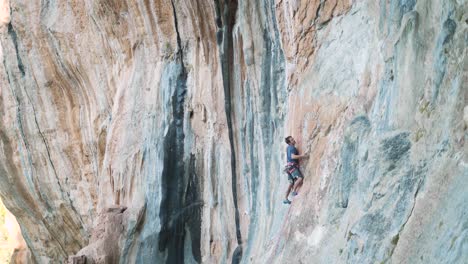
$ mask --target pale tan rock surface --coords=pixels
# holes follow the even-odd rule
[[[190,1],[172,0],[138,1],[43,1],[9,0],[10,17],[3,16],[0,28],[2,63],[0,67],[0,196],[19,222],[35,262],[156,263],[421,263],[462,263],[468,256],[466,125],[467,99],[466,38],[468,5],[465,0],[403,1],[363,1],[341,0]],[[311,157],[301,162],[306,182],[290,206],[281,204],[288,181],[283,173],[286,135],[297,138],[299,152],[309,152]]]
[[[5,225],[8,230],[9,236],[9,242],[11,247],[12,253],[11,259],[10,263],[15,264],[25,264],[33,262],[33,260],[30,252],[25,241],[24,240],[21,233],[20,227],[17,222],[15,217],[8,211],[5,222]]]
[[[0,262],[5,263],[20,264],[31,263],[32,261],[31,255],[21,233],[20,227],[17,222],[15,218],[4,206],[0,198]]]

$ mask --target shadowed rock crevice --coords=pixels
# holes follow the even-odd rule
[[[18,68],[23,78],[25,75],[25,70],[24,65],[21,58],[19,48],[18,41],[18,37],[16,32],[13,27],[11,21],[8,25],[8,33],[10,36],[13,42],[15,50],[17,60]]]
[[[180,209],[184,207],[183,194],[185,190],[184,181],[185,174],[184,153],[183,110],[183,94],[185,93],[187,76],[183,67],[179,67],[179,72],[174,83],[176,88],[172,97],[173,120],[170,125],[164,140],[164,165],[162,175],[162,198],[160,206],[160,217],[162,225],[160,233],[159,246],[160,251],[168,250],[168,254],[167,263],[183,263],[184,233],[184,220],[179,218],[173,219],[173,216],[177,214]]]
[[[227,0],[221,8],[220,0],[215,0],[216,12],[217,17],[216,22],[217,26],[223,26],[218,29],[218,46],[220,46],[220,55],[224,94],[225,111],[226,115],[231,155],[230,159],[231,161],[232,187],[233,200],[235,211],[236,235],[238,246],[233,254],[232,263],[239,263],[242,257],[242,240],[240,226],[238,202],[237,180],[235,142],[233,122],[232,95],[232,90],[234,87],[234,77],[232,74],[234,70],[233,26],[234,28],[237,9],[237,0]]]
[[[158,247],[159,251],[167,251],[166,263],[184,263],[185,258],[184,254],[186,231],[188,225],[191,232],[192,246],[192,250],[197,261],[200,261],[200,233],[198,230],[201,224],[199,214],[193,218],[184,212],[186,208],[192,206],[186,202],[194,202],[186,200],[187,194],[191,197],[198,197],[196,183],[191,170],[192,158],[189,159],[189,167],[186,168],[184,148],[184,104],[187,87],[187,73],[183,59],[183,52],[178,26],[176,9],[172,0],[171,3],[173,12],[176,35],[177,35],[178,50],[176,54],[176,59],[178,62],[178,72],[171,84],[175,86],[174,93],[171,98],[172,104],[172,111],[173,119],[169,126],[168,131],[164,139],[164,165],[162,173],[162,197],[160,208],[161,229],[159,233]]]
[[[188,229],[190,233],[192,254],[194,259],[199,263],[202,263],[201,249],[202,215],[202,210],[204,203],[202,200],[201,194],[203,193],[202,185],[202,181],[200,179],[200,175],[196,172],[204,171],[197,166],[197,161],[195,155],[191,154],[189,162],[188,167],[189,176],[186,189],[185,202],[185,206],[182,210],[181,214],[183,214],[186,219],[187,230]]]
[[[447,60],[446,51],[447,47],[452,39],[456,29],[458,25],[451,18],[447,18],[444,22],[440,33],[438,39],[434,52],[436,60],[434,66],[434,85],[432,90],[432,94],[431,103],[434,104],[439,96],[440,91],[440,87],[445,76],[447,65]]]

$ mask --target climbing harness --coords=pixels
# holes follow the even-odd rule
[[[297,168],[298,170],[298,163],[293,162],[289,162],[285,165],[284,172],[287,174],[292,174]]]

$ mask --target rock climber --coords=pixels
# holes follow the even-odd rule
[[[288,144],[287,149],[287,160],[286,171],[288,175],[289,184],[288,188],[286,192],[285,200],[282,202],[285,204],[291,204],[291,202],[288,198],[291,191],[293,189],[292,195],[295,196],[297,195],[299,190],[303,183],[303,179],[304,177],[299,168],[299,159],[305,158],[309,155],[306,154],[300,155],[296,147],[295,146],[296,142],[292,136],[285,137],[285,142]]]

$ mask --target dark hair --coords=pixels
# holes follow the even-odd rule
[[[290,144],[290,140],[291,136],[289,136],[285,138],[285,142],[288,144]]]

